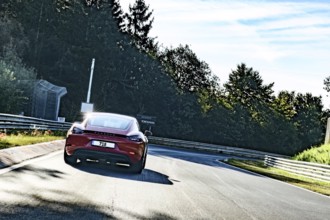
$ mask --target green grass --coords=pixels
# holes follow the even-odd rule
[[[298,186],[312,191],[320,193],[325,195],[330,196],[330,182],[320,181],[305,177],[297,175],[284,171],[280,169],[270,167],[266,167],[263,163],[264,162],[257,161],[253,161],[237,160],[231,159],[227,162],[234,166],[238,167],[273,178],[284,182]]]
[[[330,146],[329,144],[327,145],[323,145],[319,147],[314,147],[310,149],[304,151],[293,157],[293,159],[301,161],[304,161],[318,163],[330,165]]]
[[[7,134],[0,133],[0,149],[3,149],[18,146],[22,146],[39,143],[52,141],[57,140],[64,139],[64,135],[62,134],[54,134],[48,131],[44,132],[44,133],[33,131],[33,132],[26,133],[28,132],[23,133],[19,133],[6,135]]]

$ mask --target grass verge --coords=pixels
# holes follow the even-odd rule
[[[234,166],[244,169],[270,177],[287,183],[307,189],[325,195],[330,196],[330,182],[320,181],[309,178],[304,177],[287,172],[280,169],[270,167],[266,167],[263,163],[264,162],[256,161],[248,161],[242,160],[230,159],[227,163]]]
[[[2,149],[19,146],[23,146],[33,144],[58,140],[64,139],[64,135],[59,133],[60,134],[54,134],[48,131],[43,133],[39,132],[22,133],[10,134],[9,135],[2,133],[0,133],[0,149]]]

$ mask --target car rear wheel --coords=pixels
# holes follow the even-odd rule
[[[144,157],[142,168],[144,169],[146,164],[147,155],[147,153]]]
[[[142,160],[137,163],[132,165],[132,172],[137,174],[141,174],[143,169],[143,164],[142,163],[143,161]]]
[[[77,164],[77,158],[75,156],[71,156],[67,154],[66,150],[64,150],[64,159],[65,163],[70,164],[68,165],[73,165]]]
[[[146,155],[137,163],[132,165],[132,170],[134,173],[141,174],[144,168],[145,168],[146,160],[147,155]]]

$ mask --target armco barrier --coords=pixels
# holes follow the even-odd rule
[[[217,153],[221,153],[229,155],[239,156],[248,158],[259,159],[264,160],[265,165],[275,167],[281,169],[300,175],[320,180],[326,181],[330,181],[330,166],[314,163],[304,162],[292,160],[289,159],[290,157],[282,155],[253,150],[211,144],[196,142],[180,140],[166,138],[154,137],[149,137],[150,143],[155,144],[191,149],[206,151]]]
[[[53,121],[35,118],[16,115],[6,114],[0,114],[0,130],[50,130],[54,131],[56,130],[60,130],[64,131],[69,129],[71,125],[71,123]]]
[[[188,141],[173,139],[157,137],[148,137],[150,143],[155,144],[185,148],[189,149],[202,150],[217,153],[222,153],[230,155],[240,156],[249,158],[258,159],[264,160],[264,159],[266,155],[270,155],[276,157],[288,158],[287,156],[276,154],[270,153],[254,150],[239,148],[235,147],[231,147],[219,145],[210,144],[197,142]]]
[[[313,163],[291,160],[280,158],[270,156],[266,156],[264,162],[266,166],[269,166],[274,167],[288,171],[292,173],[309,177],[320,180],[326,181],[330,181],[330,167],[329,165],[325,165],[314,163]]]

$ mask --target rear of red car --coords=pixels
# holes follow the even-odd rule
[[[111,165],[126,164],[133,168],[137,172],[141,172],[145,165],[147,153],[147,138],[139,130],[139,126],[137,120],[132,117],[122,115],[107,113],[92,113],[80,124],[74,124],[68,132],[64,153],[64,158],[66,163],[73,164],[77,163],[77,160],[84,161],[89,160],[106,163]]]

